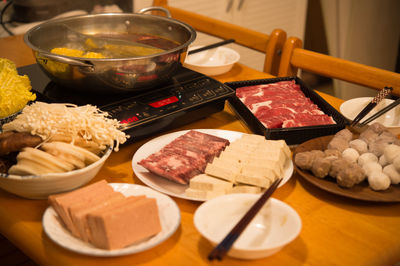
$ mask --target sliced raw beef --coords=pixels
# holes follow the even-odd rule
[[[329,116],[324,114],[322,110],[308,98],[304,94],[301,90],[301,87],[293,81],[284,81],[268,84],[264,84],[252,86],[237,88],[236,95],[265,127],[270,128],[280,128],[297,127],[317,125],[335,124],[335,121]]]
[[[189,180],[194,176],[204,172],[204,170],[208,162],[212,161],[213,158],[221,153],[229,143],[229,140],[200,132],[192,130],[180,136],[165,146],[159,151],[138,162],[138,164],[144,167],[151,172],[168,179],[181,184],[188,184]]]

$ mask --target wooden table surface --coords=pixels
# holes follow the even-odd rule
[[[303,180],[298,174],[294,173],[291,179],[274,193],[274,197],[292,206],[302,218],[302,230],[298,237],[276,254],[263,259],[248,261],[226,258],[221,262],[212,262],[218,265],[237,265],[245,263],[249,265],[393,265],[400,262],[400,203],[373,203],[354,200],[334,195],[319,189]],[[0,233],[6,237],[25,253],[40,265],[190,265],[208,265],[207,256],[212,247],[196,230],[193,223],[193,215],[200,203],[177,198],[173,198],[179,206],[181,213],[181,224],[176,232],[165,242],[147,251],[137,254],[112,258],[103,258],[80,255],[66,250],[50,240],[44,233],[41,222],[42,216],[49,203],[45,200],[30,200],[15,196],[0,190]],[[147,139],[128,145],[113,153],[93,181],[105,179],[109,182],[121,182],[142,184],[132,171],[131,160],[136,151],[142,144],[156,136],[152,136]],[[174,130],[205,128],[223,129],[244,132],[249,132],[227,107],[224,111],[214,114],[207,118]],[[34,63],[34,59],[29,48],[24,44],[21,35],[0,39],[0,57],[12,59],[18,67]],[[272,77],[266,74],[256,71],[237,63],[229,73],[216,77],[220,82]],[[340,99],[321,93],[326,100],[337,109],[342,102]]]

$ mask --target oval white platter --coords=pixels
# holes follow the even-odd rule
[[[188,187],[188,185],[182,185],[166,179],[150,172],[142,166],[138,164],[139,161],[158,151],[178,137],[188,132],[189,130],[180,131],[171,133],[152,139],[140,147],[133,156],[132,163],[132,167],[135,174],[143,183],[154,189],[171,196],[196,201],[206,201],[202,199],[186,196],[185,191]],[[213,135],[227,139],[231,142],[241,137],[244,133],[234,131],[214,129],[194,129],[197,131]],[[286,183],[289,180],[293,173],[293,163],[291,159],[285,166],[283,179],[279,186],[280,187]]]
[[[139,195],[145,195],[150,198],[155,198],[157,202],[162,231],[153,237],[121,249],[111,250],[100,249],[75,237],[62,225],[56,213],[52,207],[48,207],[45,212],[42,220],[43,228],[47,236],[59,245],[69,250],[82,254],[94,256],[107,257],[127,255],[145,251],[160,244],[171,236],[176,231],[180,224],[181,217],[179,208],[175,202],[169,197],[150,188],[140,185],[121,183],[110,183],[114,190],[120,192],[126,196]]]

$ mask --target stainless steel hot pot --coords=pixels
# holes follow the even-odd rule
[[[86,15],[51,20],[34,27],[25,34],[24,39],[25,43],[32,49],[37,62],[45,73],[56,83],[68,88],[87,93],[117,93],[146,91],[170,79],[184,60],[188,46],[196,39],[196,31],[190,26],[171,17],[167,9],[156,7],[143,9],[137,14],[117,13]],[[56,24],[62,24],[73,30],[87,35],[106,34],[128,34],[157,36],[175,42],[177,47],[166,49],[162,52],[146,56],[138,56],[123,58],[83,58],[57,55],[49,52],[55,47],[64,47],[71,44],[71,37],[69,33],[59,29]],[[167,17],[143,14],[150,10],[161,10],[166,13]]]

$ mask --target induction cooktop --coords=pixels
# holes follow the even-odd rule
[[[79,105],[91,104],[96,106],[100,109],[109,113],[111,117],[117,119],[122,123],[126,124],[125,133],[131,136],[129,140],[134,141],[199,120],[212,114],[223,110],[226,99],[234,95],[234,90],[222,83],[212,78],[186,68],[181,67],[173,77],[162,85],[142,92],[128,93],[124,94],[106,95],[91,93],[84,93],[68,88],[62,87],[49,79],[37,64],[20,67],[17,72],[29,75],[32,85],[32,91],[37,94],[37,100],[52,103],[71,103]]]

